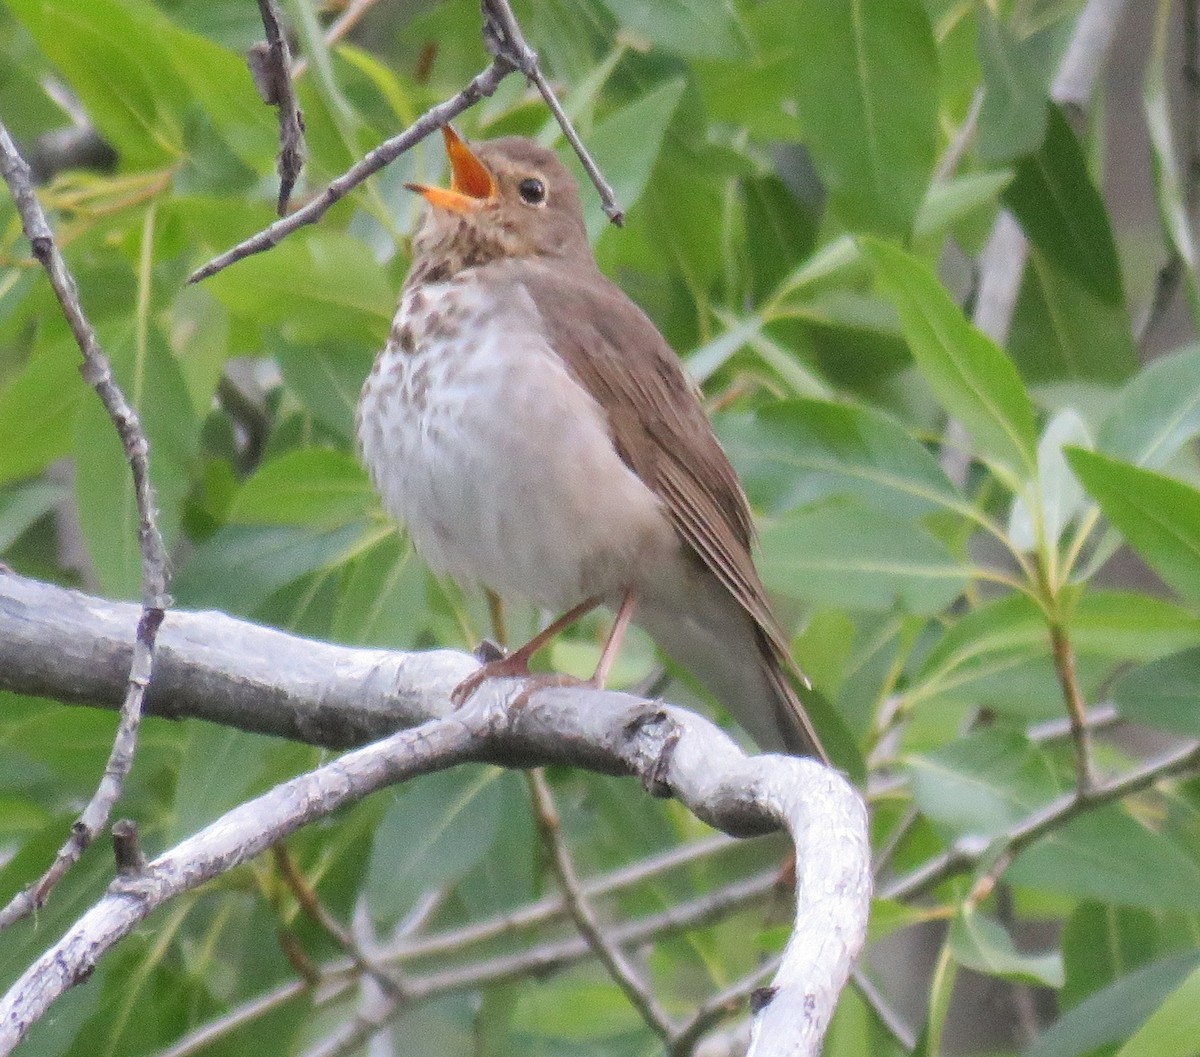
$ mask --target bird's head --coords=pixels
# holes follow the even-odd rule
[[[432,208],[415,240],[417,256],[449,256],[460,267],[499,258],[543,257],[591,260],[576,181],[554,152],[522,137],[506,137],[470,146],[449,126],[442,127],[452,172],[450,188],[413,184],[406,186],[423,196]]]

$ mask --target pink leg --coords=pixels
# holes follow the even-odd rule
[[[636,606],[636,597],[631,590],[626,590],[622,602],[591,681],[597,688],[604,688],[613,663],[622,643]]]

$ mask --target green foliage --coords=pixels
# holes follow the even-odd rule
[[[880,0],[540,0],[517,6],[526,32],[629,214],[624,230],[607,225],[591,187],[582,190],[601,266],[643,304],[698,378],[761,523],[761,567],[819,697],[839,710],[869,766],[874,834],[888,882],[957,846],[981,855],[922,895],[879,902],[871,942],[895,942],[931,919],[947,923],[915,1031],[932,1054],[962,1007],[960,968],[1055,994],[1061,1014],[1024,1052],[1031,1057],[1200,1051],[1200,786],[1172,778],[1055,826],[1006,861],[1007,836],[1076,786],[1074,750],[1060,731],[1067,689],[1167,738],[1200,736],[1200,347],[1169,348],[1143,366],[1131,323],[1148,299],[1150,232],[1118,226],[1095,175],[1127,154],[1047,99],[1081,4]],[[239,53],[261,35],[253,0],[5,0],[0,7],[0,114],[26,147],[70,121],[43,86],[61,83],[118,154],[113,172],[60,172],[38,189],[116,374],[144,422],[179,605],[214,608],[339,642],[396,648],[469,647],[489,632],[483,600],[432,578],[382,512],[354,450],[354,410],[361,381],[386,337],[418,208],[404,181],[442,178],[441,145],[421,144],[308,228],[193,288],[186,274],[273,219],[277,119],[258,99]],[[121,445],[78,372],[78,354],[6,200],[0,201],[0,556],[18,571],[129,599],[139,596],[136,520]],[[291,857],[334,914],[390,934],[435,890],[441,897],[422,927],[434,934],[522,907],[553,887],[519,775],[466,767],[379,796],[290,841]],[[262,861],[164,909],[32,1032],[29,1053],[150,1053],[297,976],[276,936],[291,937],[318,963],[343,954],[297,907],[274,865]],[[311,157],[298,194],[307,196],[485,66],[476,5],[450,0],[408,19],[409,5],[378,5],[360,40],[327,44],[308,0],[285,5],[310,68],[298,81]],[[656,1041],[593,962],[415,1004],[391,1028],[403,1053],[649,1054]],[[0,900],[38,876],[102,772],[114,725],[111,714],[0,695]],[[136,818],[149,851],[166,847],[318,759],[315,750],[198,724],[148,721],[120,814]],[[566,771],[552,774],[565,834],[586,877],[700,837],[702,824],[623,781]],[[679,1017],[780,949],[787,931],[761,906],[658,941],[644,965],[664,1006]],[[1164,4],[1145,94],[1163,246],[1174,252],[1191,312],[1199,305],[1187,181],[1171,131]],[[1000,210],[1009,209],[1032,244],[1007,335],[977,328],[950,247],[976,258]],[[609,921],[660,912],[777,863],[782,845],[768,840],[707,857],[599,903]],[[299,1053],[357,1011],[348,991],[320,1006],[294,999],[222,1037],[204,1053]],[[73,870],[39,918],[4,935],[0,973],[6,985],[94,899],[110,878],[103,851]],[[576,164],[537,96],[515,77],[460,119],[466,136],[533,135]],[[903,1052],[861,995],[846,992],[826,1045],[834,1057]],[[1139,743],[1120,729],[1092,745],[1102,778],[1133,769]],[[555,645],[553,662],[588,667],[605,625],[597,620]],[[501,956],[563,933],[492,937],[455,961]],[[632,686],[652,672],[649,647],[635,638],[615,674]],[[664,696],[712,710],[677,679]],[[869,946],[864,965],[888,995],[905,982],[880,978]],[[535,616],[513,611],[513,639]]]

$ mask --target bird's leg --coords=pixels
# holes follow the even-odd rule
[[[612,665],[621,646],[627,629],[631,621],[636,604],[636,596],[632,590],[626,590],[614,622],[602,651],[599,661],[590,682],[598,688],[604,689]]]
[[[600,604],[599,597],[592,597],[579,604],[552,622],[522,646],[506,656],[486,663],[460,683],[452,692],[451,700],[455,707],[461,707],[488,678],[529,675],[529,662],[535,654],[564,630],[572,625]]]
[[[496,644],[503,650],[507,648],[507,632],[503,601],[492,589],[485,589],[486,596],[492,628],[493,638]]]

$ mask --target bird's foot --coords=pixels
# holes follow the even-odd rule
[[[451,701],[455,709],[463,707],[485,681],[495,678],[526,677],[525,685],[512,707],[518,707],[524,704],[532,693],[539,689],[579,684],[585,682],[574,677],[557,673],[530,673],[528,666],[528,659],[519,652],[489,660],[454,688],[451,694]]]

